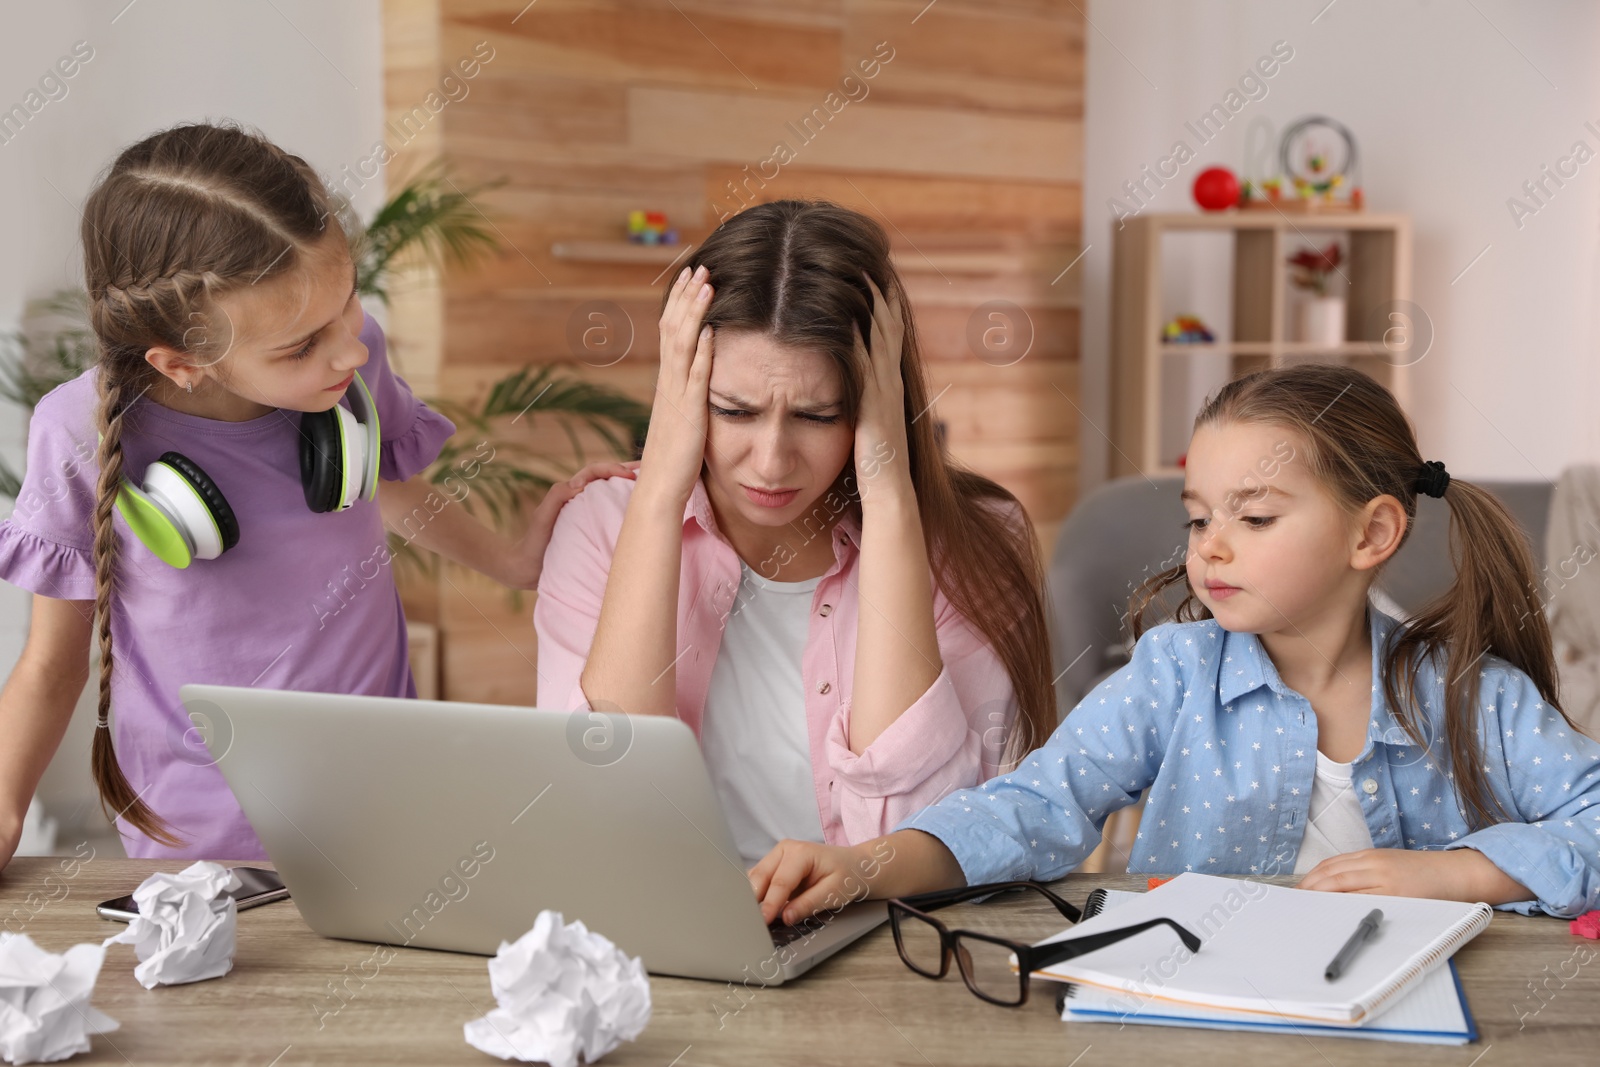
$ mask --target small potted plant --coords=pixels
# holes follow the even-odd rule
[[[1292,270],[1291,277],[1295,286],[1307,294],[1297,307],[1295,340],[1333,347],[1345,341],[1345,302],[1342,297],[1328,294],[1330,276],[1339,271],[1341,260],[1341,247],[1336,241],[1323,249],[1307,248],[1300,250],[1287,261]]]

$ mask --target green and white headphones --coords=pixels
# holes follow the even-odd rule
[[[160,559],[177,568],[187,568],[194,559],[215,559],[239,542],[239,522],[222,492],[200,466],[180,453],[169,450],[147,468],[141,487],[125,477],[116,505],[134,535]],[[375,402],[357,371],[346,395],[351,409],[338,404],[325,411],[302,413],[299,456],[302,484],[307,505],[315,513],[347,510],[358,499],[375,500],[380,452],[380,428]]]

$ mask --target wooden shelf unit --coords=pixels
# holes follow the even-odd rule
[[[1391,331],[1383,306],[1410,299],[1411,237],[1409,217],[1392,214],[1358,214],[1314,216],[1229,211],[1215,214],[1151,213],[1129,219],[1114,233],[1113,296],[1111,339],[1111,475],[1170,473],[1177,470],[1161,456],[1161,412],[1166,356],[1192,354],[1226,354],[1229,378],[1303,358],[1343,361],[1372,375],[1392,391],[1404,408],[1409,402],[1410,329]],[[1206,343],[1172,343],[1161,340],[1163,322],[1172,309],[1164,309],[1161,279],[1163,237],[1168,233],[1211,232],[1233,234],[1232,339]],[[1287,316],[1289,269],[1285,260],[1297,248],[1326,243],[1328,234],[1340,236],[1346,253],[1340,271],[1349,281],[1346,302],[1346,343],[1330,346],[1289,340]]]

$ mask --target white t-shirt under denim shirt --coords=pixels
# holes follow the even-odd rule
[[[1325,859],[1344,853],[1373,848],[1373,841],[1352,783],[1352,764],[1335,762],[1318,749],[1307,821],[1294,868],[1294,874],[1305,874]]]
[[[1294,869],[1295,874],[1305,874],[1325,859],[1344,853],[1372,848],[1374,844],[1353,785],[1353,764],[1336,762],[1325,756],[1319,748],[1305,833],[1298,852]],[[1375,586],[1369,592],[1369,599],[1374,609],[1402,623],[1409,617],[1408,613],[1379,587]]]
[[[768,581],[741,562],[741,582],[710,680],[701,729],[701,744],[710,774],[744,865],[752,866],[782,838],[823,842],[824,834],[816,798],[807,726],[801,663],[808,633],[813,596],[821,578],[797,582]]]

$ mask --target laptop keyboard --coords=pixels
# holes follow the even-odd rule
[[[804,926],[797,925],[771,924],[768,928],[775,948],[787,945],[816,931],[825,920],[813,916]]]

